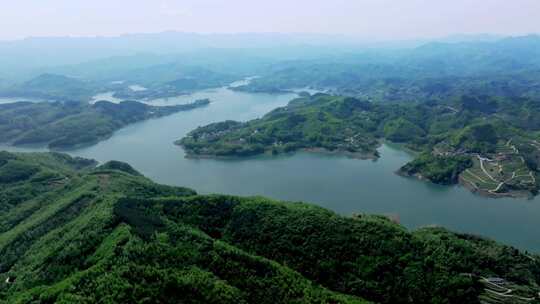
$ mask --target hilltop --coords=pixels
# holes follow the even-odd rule
[[[191,189],[154,184],[126,163],[112,162],[99,166],[93,161],[55,153],[17,154],[2,152],[0,158],[0,303],[96,303],[161,303],[165,302],[210,303],[364,303],[370,301],[382,303],[519,303],[525,298],[537,299],[540,279],[540,257],[479,237],[453,233],[441,228],[426,228],[411,232],[384,217],[369,215],[341,216],[327,210],[304,203],[279,202],[259,197],[238,197],[222,195],[198,195]],[[494,285],[492,277],[500,278]]]

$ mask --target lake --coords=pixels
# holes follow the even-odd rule
[[[131,125],[117,132],[109,139],[90,147],[68,152],[74,155],[97,159],[102,162],[113,159],[127,162],[156,182],[191,187],[201,193],[222,193],[240,195],[260,195],[283,200],[310,202],[346,215],[357,213],[372,213],[390,215],[408,228],[415,228],[428,225],[441,225],[456,231],[483,235],[525,249],[540,253],[540,239],[537,234],[540,229],[540,199],[492,199],[478,196],[459,186],[449,187],[439,186],[393,174],[397,169],[411,159],[411,155],[400,149],[387,144],[380,147],[381,158],[376,161],[351,159],[346,157],[306,153],[299,153],[274,157],[264,156],[243,160],[197,160],[184,158],[184,150],[172,143],[194,128],[213,122],[231,119],[243,121],[259,117],[277,107],[285,105],[295,94],[270,95],[235,92],[225,88],[206,90],[190,95],[175,97],[174,102],[183,103],[199,99],[210,98],[213,102],[207,107]],[[0,146],[0,149],[23,151],[27,149]]]
[[[27,102],[45,102],[46,100],[32,98],[20,97],[0,97],[0,104],[6,104],[24,101]]]

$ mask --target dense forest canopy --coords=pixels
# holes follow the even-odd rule
[[[154,184],[124,162],[110,162],[97,167],[93,161],[57,153],[17,154],[2,152],[0,156],[0,282],[0,303],[161,303],[165,302],[200,303],[376,303],[518,303],[524,297],[535,303],[540,281],[540,257],[475,236],[453,233],[441,228],[425,228],[411,232],[382,216],[360,215],[344,217],[310,204],[279,202],[259,197],[246,198],[220,195],[198,195],[191,189]],[[501,291],[490,285],[488,278],[499,278],[513,291],[512,296],[500,296]]]
[[[55,153],[19,154],[0,152],[0,294],[0,303],[97,303],[161,303],[166,302],[201,303],[537,303],[540,273],[539,257],[477,236],[454,233],[437,226],[410,231],[382,216],[358,214],[348,218],[305,203],[278,202],[258,197],[247,198],[222,195],[199,195],[192,189],[155,184],[126,163],[112,161],[98,166],[95,161]],[[225,86],[249,76],[257,76],[230,90],[271,93],[280,93],[299,88],[306,90],[286,106],[275,109],[258,119],[244,122],[225,121],[199,127],[177,142],[184,147],[190,157],[246,157],[262,154],[282,154],[302,150],[338,153],[353,157],[377,159],[382,141],[398,142],[416,153],[415,159],[397,170],[399,174],[446,185],[460,183],[475,192],[495,197],[536,195],[539,189],[540,139],[540,60],[540,37],[526,36],[487,42],[433,43],[409,49],[388,49],[380,52],[364,49],[332,54],[324,49],[299,58],[300,49],[290,49],[286,59],[267,50],[258,54],[252,50],[209,50],[190,56],[141,54],[29,71],[30,78],[0,80],[0,96],[47,100],[43,102],[17,102],[0,104],[0,142],[15,145],[40,144],[56,150],[96,143],[128,124],[209,105],[207,98],[183,105],[159,107],[144,103],[151,99],[189,94],[195,91]],[[93,96],[106,91],[124,102],[93,101]],[[227,61],[231,54],[244,55]],[[213,60],[202,60],[211,53]]]
[[[199,100],[189,104],[159,107],[147,105],[136,101],[127,101],[117,104],[106,101],[99,101],[93,104],[74,102],[20,102],[4,104],[0,104],[0,143],[6,143],[16,145],[43,145],[53,149],[67,149],[92,144],[111,136],[113,132],[129,124],[148,119],[160,117],[181,111],[186,111],[209,105],[210,100]]]

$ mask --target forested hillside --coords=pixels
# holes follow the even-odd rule
[[[400,104],[374,103],[358,98],[335,96],[320,93],[312,96],[308,94],[292,101],[287,106],[273,110],[260,119],[256,119],[245,123],[230,121],[215,123],[195,129],[177,143],[183,146],[191,157],[246,157],[265,153],[274,154],[293,152],[298,150],[321,151],[344,154],[360,158],[379,158],[377,150],[382,139],[400,143],[421,154],[417,159],[400,170],[402,174],[415,176],[441,184],[453,184],[459,181],[479,193],[492,196],[524,196],[536,194],[538,189],[537,176],[540,159],[540,104],[537,99],[520,97],[509,98],[485,95],[467,95],[457,96],[441,101]]]
[[[378,49],[353,52],[349,54],[323,58],[304,60],[291,60],[274,63],[249,84],[235,89],[244,91],[277,93],[297,88],[315,88],[321,90],[329,90],[332,94],[358,97],[377,102],[410,102],[440,100],[457,95],[470,94],[485,94],[510,97],[521,96],[540,96],[540,35],[512,37],[491,42],[430,43],[411,49],[385,50]]]
[[[114,58],[102,61],[89,63],[84,65],[73,67],[66,71],[81,75],[77,77],[70,77],[60,74],[46,73],[16,84],[0,86],[0,97],[10,97],[23,99],[27,98],[71,102],[76,101],[84,103],[90,102],[95,95],[105,92],[110,92],[117,98],[124,100],[146,100],[183,95],[202,89],[221,87],[241,78],[241,76],[215,72],[205,68],[182,65],[176,62],[133,68],[123,62],[129,59]],[[100,72],[99,75],[93,75],[95,69]]]
[[[540,278],[540,257],[478,237],[453,233],[440,228],[427,228],[411,232],[381,216],[359,215],[344,217],[327,210],[307,204],[278,202],[258,197],[246,198],[218,195],[202,196],[189,189],[154,184],[125,163],[112,162],[96,167],[95,162],[56,153],[34,154],[16,154],[1,152],[0,160],[0,302],[7,303],[312,303],[501,303],[537,303]],[[490,277],[499,277],[510,290],[505,293],[489,284]]]
[[[42,145],[54,149],[67,149],[85,145],[93,144],[110,136],[117,130],[129,124],[148,119],[160,117],[177,112],[190,110],[208,105],[210,100],[198,100],[191,104],[160,107],[148,105],[133,101],[127,101],[116,104],[105,101],[100,101],[92,105],[78,102],[42,102],[38,103],[24,102],[5,104],[0,104],[0,143],[6,143],[14,145]]]

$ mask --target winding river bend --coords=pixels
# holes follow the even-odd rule
[[[268,95],[236,92],[225,88],[205,90],[188,96],[175,97],[171,102],[181,103],[209,97],[213,102],[210,106],[132,125],[117,132],[109,139],[91,147],[68,152],[73,155],[97,159],[102,162],[113,159],[127,162],[156,182],[191,187],[202,193],[223,193],[239,195],[261,195],[277,199],[311,202],[343,214],[362,213],[386,214],[398,219],[400,223],[412,229],[428,225],[441,225],[457,231],[483,235],[531,251],[540,252],[540,197],[533,200],[515,199],[492,199],[478,196],[461,187],[444,187],[394,175],[394,171],[412,158],[406,152],[390,145],[384,145],[380,148],[381,158],[377,161],[363,161],[338,156],[303,153],[273,157],[264,156],[243,160],[197,160],[184,158],[184,151],[172,143],[194,128],[213,122],[231,119],[243,121],[259,117],[277,107],[285,105],[296,94]],[[37,150],[0,146],[0,150],[20,151]]]

